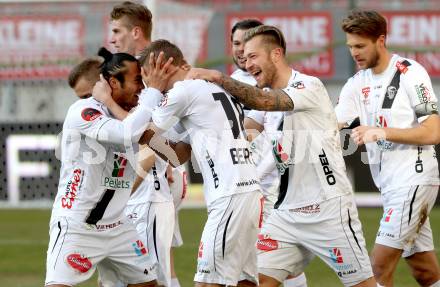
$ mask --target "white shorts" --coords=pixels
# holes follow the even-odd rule
[[[155,266],[150,255],[131,222],[123,221],[104,226],[99,231],[93,226],[64,217],[58,217],[51,220],[50,229],[50,239],[47,254],[45,285],[58,284],[73,286],[85,281],[91,277],[98,265],[100,270],[111,268],[124,283],[135,284],[156,280]]]
[[[170,255],[171,243],[173,235],[175,215],[174,206],[173,202],[146,202],[148,203],[138,204],[132,206],[128,205],[126,210],[131,212],[131,214],[137,214],[136,218],[132,218],[138,232],[149,251],[153,260],[158,263],[156,270],[158,283],[165,286],[170,286],[171,282]]]
[[[433,238],[429,220],[429,214],[435,203],[439,188],[440,186],[424,185],[418,186],[404,187],[383,192],[381,196],[384,208],[384,214],[380,222],[380,226],[376,239],[376,244],[380,244],[398,249],[403,250],[402,257],[407,257],[419,252],[430,251],[434,250]]]
[[[274,209],[262,229],[256,246],[259,250],[258,259],[259,272],[283,282],[289,274],[297,275],[303,272],[306,265],[317,255],[328,265],[333,269],[345,286],[355,285],[373,276],[371,267],[355,203],[352,195],[339,197],[317,204],[300,208],[288,210]]]
[[[178,215],[180,208],[180,206],[186,195],[187,189],[187,174],[183,166],[181,166],[172,169],[173,173],[174,182],[170,184],[170,189],[173,196],[173,200],[175,208],[175,222],[172,243],[172,247],[178,247],[183,244],[183,240],[181,235]]]
[[[210,210],[208,210],[208,218],[203,231],[198,253],[198,259],[197,272],[193,280],[199,282],[232,286],[236,286],[239,281],[246,280],[253,282],[258,283],[258,272],[256,264],[256,249],[255,245],[258,232],[258,228],[260,213],[260,202],[261,194],[258,190],[254,192],[242,193],[218,199],[212,203]]]

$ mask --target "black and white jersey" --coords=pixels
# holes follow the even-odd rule
[[[164,97],[161,104],[154,112],[152,117],[154,124],[162,130],[166,130],[173,126],[176,122],[180,122],[189,134],[190,143],[194,154],[202,173],[204,181],[204,194],[208,206],[214,201],[219,198],[235,194],[259,190],[259,182],[251,156],[249,148],[249,144],[245,138],[243,124],[243,114],[239,104],[224,90],[215,84],[201,80],[187,80],[176,82],[173,87]]]
[[[427,118],[427,114],[437,108],[437,99],[434,93],[429,76],[424,68],[417,62],[397,55],[393,55],[386,70],[379,75],[373,74],[371,69],[362,70],[347,81],[341,92],[336,110],[339,123],[348,122],[359,116],[361,125],[380,127],[387,127],[404,129],[416,127]],[[433,145],[421,146],[401,144],[381,140],[375,143],[366,144],[370,169],[376,186],[383,191],[401,186],[422,185],[439,185],[438,163],[435,157],[435,151]]]
[[[93,98],[78,100],[69,109],[63,125],[63,131],[61,147],[61,162],[60,179],[57,194],[53,205],[52,216],[64,216],[73,218],[78,221],[93,224],[105,224],[117,222],[125,218],[124,209],[129,198],[135,175],[134,170],[127,154],[128,149],[137,153],[139,139],[142,134],[142,127],[150,120],[151,112],[139,107],[123,121],[113,118],[107,108]]]
[[[287,192],[281,195],[275,208],[284,209],[293,209],[318,203],[336,197],[352,193],[352,188],[346,173],[345,163],[342,156],[338,126],[332,104],[325,88],[321,81],[317,78],[293,71],[287,87],[282,90],[292,99],[294,106],[293,111],[284,112],[284,119],[282,143],[277,148],[280,157],[290,157],[291,164],[288,169],[288,182],[284,183],[281,178],[281,186],[287,183]]]

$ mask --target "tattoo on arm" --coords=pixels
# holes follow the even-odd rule
[[[250,108],[258,110],[273,111],[289,111],[293,110],[294,106],[293,102],[289,96],[282,90],[278,89],[267,91],[252,86],[238,81],[231,78],[223,74],[220,83],[220,85],[240,102],[246,106]]]

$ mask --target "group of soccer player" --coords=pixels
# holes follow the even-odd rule
[[[46,286],[73,286],[87,280],[98,269],[100,286],[180,286],[172,267],[172,247],[182,244],[175,212],[186,191],[185,170],[180,166],[192,157],[201,169],[208,216],[197,253],[197,266],[194,282],[198,286],[307,286],[304,269],[316,255],[334,271],[345,286],[393,286],[393,275],[400,257],[404,257],[416,281],[422,286],[440,287],[440,269],[435,252],[429,218],[440,186],[439,171],[434,146],[440,143],[440,122],[436,99],[429,76],[419,63],[390,53],[386,47],[386,20],[376,11],[353,11],[341,22],[350,52],[360,70],[343,86],[337,106],[333,107],[325,87],[318,78],[300,73],[288,65],[285,37],[279,29],[250,18],[236,23],[231,32],[233,59],[238,68],[230,77],[218,71],[191,67],[178,47],[166,40],[151,41],[152,15],[146,6],[132,2],[125,2],[114,7],[111,16],[113,54],[102,47],[98,53],[104,60],[87,59],[72,70],[68,82],[80,99],[69,108],[64,124],[61,146],[62,162],[59,187],[52,212],[47,260]],[[384,213],[370,258],[367,251],[351,184],[347,177],[339,136],[339,129],[350,129],[355,144],[366,144],[372,176],[382,195]]]

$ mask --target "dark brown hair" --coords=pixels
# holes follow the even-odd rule
[[[125,24],[130,30],[137,26],[140,27],[146,39],[149,40],[151,39],[152,25],[152,14],[150,10],[145,6],[137,3],[126,1],[113,7],[113,9],[110,15],[112,20],[118,20],[124,18]]]
[[[244,37],[244,42],[247,42],[257,36],[262,36],[264,37],[262,41],[265,45],[267,45],[279,47],[283,49],[283,53],[285,56],[286,52],[286,44],[285,39],[281,31],[277,28],[273,26],[265,25],[261,25],[254,28],[252,28],[246,31]]]
[[[370,38],[374,42],[383,34],[386,38],[387,32],[387,24],[386,20],[382,15],[375,11],[371,10],[352,10],[346,18],[342,22],[342,29],[345,33],[354,34],[364,37]]]
[[[150,53],[154,53],[154,58],[156,59],[162,50],[166,59],[173,57],[173,62],[171,63],[175,66],[180,66],[186,64],[184,57],[181,51],[177,46],[172,43],[164,39],[160,39],[153,42],[145,48],[143,50],[140,55],[139,62],[143,66],[149,62],[149,57]]]

